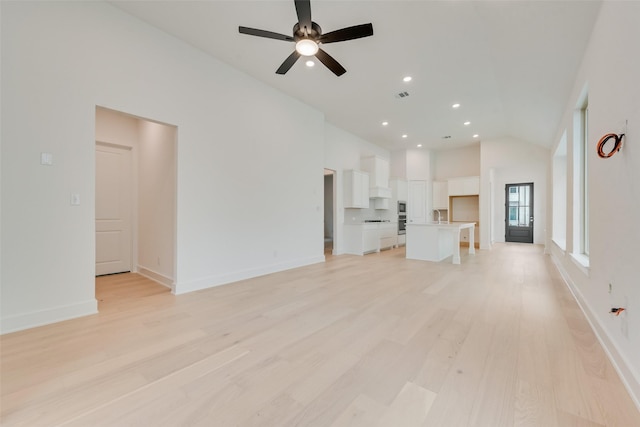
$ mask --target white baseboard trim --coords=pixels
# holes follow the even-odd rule
[[[586,318],[609,359],[637,408],[640,412],[640,376],[636,373],[627,359],[619,350],[617,346],[603,327],[592,309],[559,260],[552,253],[551,258],[558,269],[563,279]]]
[[[137,273],[147,278],[156,282],[173,290],[174,279],[168,277],[149,268],[145,267],[141,265],[137,265]]]
[[[0,334],[10,333],[72,319],[98,313],[96,298],[91,300],[63,306],[11,316],[3,317],[0,321]]]
[[[325,262],[325,255],[320,255],[271,265],[229,273],[207,277],[202,279],[193,280],[175,284],[171,291],[176,295],[214,287],[269,274],[309,265],[319,263]]]

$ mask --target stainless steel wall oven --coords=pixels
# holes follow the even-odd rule
[[[398,215],[405,215],[406,217],[406,209],[407,205],[405,201],[398,201]]]
[[[406,215],[399,215],[398,218],[398,235],[402,235],[406,234]]]

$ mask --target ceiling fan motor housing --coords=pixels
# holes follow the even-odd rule
[[[322,31],[320,26],[316,23],[312,21],[310,30],[308,27],[300,28],[300,24],[296,23],[293,28],[293,37],[296,42],[302,39],[310,39],[318,43],[317,38],[322,35]]]

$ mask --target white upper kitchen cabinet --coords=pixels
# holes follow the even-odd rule
[[[408,182],[407,219],[407,223],[426,223],[429,213],[430,199],[429,182],[424,180],[412,180]]]
[[[394,179],[390,181],[392,193],[392,197],[396,202],[401,201],[406,202],[408,199],[408,184],[406,180],[400,179]]]
[[[361,158],[361,166],[363,170],[369,173],[370,177],[369,185],[370,191],[369,197],[374,198],[391,198],[391,190],[389,187],[389,172],[390,168],[388,159],[377,156],[370,156],[368,157]]]
[[[448,195],[451,196],[475,195],[479,195],[479,190],[480,186],[479,181],[479,176],[473,176],[471,177],[450,178],[448,181]]]
[[[433,182],[433,209],[442,209],[440,210],[448,209],[448,200],[449,196],[448,189],[448,183],[440,181],[441,182],[435,181],[437,182]]]
[[[346,170],[343,172],[344,190],[344,208],[369,208],[369,175],[365,172],[357,170]]]

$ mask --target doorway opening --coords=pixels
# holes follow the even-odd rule
[[[96,152],[96,186],[95,190],[96,214],[96,277],[131,272],[118,279],[124,280],[125,276],[144,277],[167,288],[173,289],[176,275],[176,226],[177,126],[170,125],[97,106],[95,118]],[[96,280],[96,284],[118,282],[114,276],[109,280]],[[129,279],[123,282],[132,284],[137,281]],[[118,293],[125,298],[126,293]]]
[[[335,233],[335,171],[328,169],[324,169],[324,256],[331,255],[334,253]]]
[[[533,183],[522,183],[518,184],[505,184],[505,242],[533,243],[534,220],[533,213],[534,200]]]

